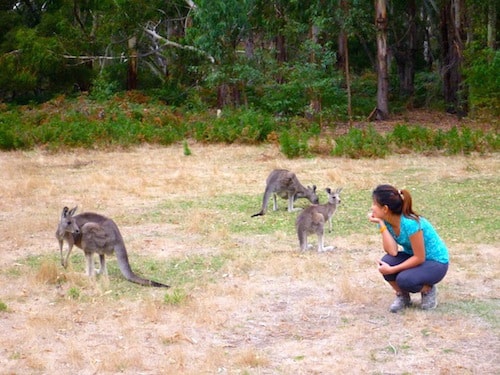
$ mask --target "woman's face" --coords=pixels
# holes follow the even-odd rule
[[[381,219],[385,219],[386,215],[388,211],[388,207],[386,206],[382,206],[374,199],[373,199],[371,208],[372,214],[373,217]]]

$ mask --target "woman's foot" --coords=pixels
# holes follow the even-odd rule
[[[425,293],[423,292],[421,293],[422,299],[421,304],[421,308],[424,310],[428,310],[436,308],[438,303],[437,302],[437,289],[435,285],[430,289],[430,290]]]
[[[402,292],[398,293],[396,298],[393,302],[390,307],[390,311],[394,313],[395,313],[402,310],[407,307],[411,306],[411,301],[410,294],[407,292]]]

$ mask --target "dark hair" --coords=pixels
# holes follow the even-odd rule
[[[417,220],[419,219],[419,215],[413,211],[412,206],[412,200],[411,195],[409,191],[405,189],[399,190],[392,185],[384,184],[376,187],[372,194],[373,199],[381,206],[387,206],[390,211],[398,215],[404,214],[404,216],[413,218]]]

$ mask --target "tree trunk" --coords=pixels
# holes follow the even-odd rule
[[[309,96],[310,102],[309,106],[311,113],[309,114],[313,116],[321,111],[322,104],[321,103],[321,97],[319,92],[313,88],[309,88]],[[319,27],[315,25],[310,25],[310,39],[313,44],[318,44]],[[310,54],[310,62],[314,64],[316,61],[316,56],[313,50]]]
[[[137,38],[134,36],[129,39],[128,42],[129,56],[128,60],[127,83],[127,90],[133,90],[137,89],[138,62],[137,43]]]
[[[279,25],[279,29],[274,39],[275,43],[276,51],[276,59],[279,66],[280,66],[288,60],[286,45],[286,39],[284,33],[283,35],[283,30],[286,24],[286,21],[284,17],[285,12],[278,5],[274,7],[275,9],[276,24]],[[284,83],[284,78],[282,73],[280,72],[276,78],[277,83],[281,84]]]
[[[408,36],[396,43],[396,50],[394,54],[398,69],[399,81],[400,86],[399,88],[400,94],[409,99],[408,104],[409,108],[413,106],[412,99],[414,92],[415,61],[416,51],[417,28],[416,27],[416,7],[415,0],[409,0],[407,3],[407,29],[404,34]]]
[[[276,51],[276,59],[278,63],[279,67],[280,66],[285,62],[287,61],[285,42],[285,36],[280,34],[275,37]],[[281,84],[284,83],[284,79],[282,73],[278,73],[278,75],[276,78],[277,83]]]
[[[339,33],[338,42],[338,54],[337,65],[345,74],[346,83],[347,99],[347,110],[350,126],[352,123],[352,104],[351,89],[349,60],[348,41],[344,23],[343,19],[347,17],[349,13],[349,5],[347,0],[339,0],[339,6],[342,11],[343,18],[340,20],[341,29]]]
[[[388,70],[387,47],[387,29],[388,23],[386,7],[386,0],[375,0],[375,8],[376,14],[375,23],[377,31],[377,73],[378,77],[377,88],[377,97],[376,120],[384,120],[389,117],[388,104],[388,95],[389,87]]]
[[[464,29],[463,24],[464,0],[446,0],[442,5],[440,14],[441,24],[441,39],[443,88],[444,99],[447,106],[447,111],[451,113],[458,113],[466,111],[464,107],[465,99],[464,101],[463,92],[460,92],[462,85],[461,66],[463,58],[463,51]]]
[[[347,37],[343,29],[341,29],[338,36],[337,60],[336,62],[338,70],[343,71],[345,70],[345,66],[346,58],[345,53],[346,49]]]
[[[431,72],[435,60],[432,52],[431,43],[431,30],[435,27],[431,20],[426,7],[422,7],[422,16],[424,27],[424,40],[423,44],[424,52],[423,50],[424,59],[427,65],[427,67]]]
[[[492,49],[496,49],[496,29],[497,11],[496,4],[492,0],[489,5],[488,11],[488,15],[487,38],[487,46]]]

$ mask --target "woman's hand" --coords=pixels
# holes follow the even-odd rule
[[[394,273],[393,268],[392,266],[391,266],[387,263],[380,260],[378,262],[377,260],[378,270],[382,275],[386,275]]]
[[[380,224],[378,225],[383,225],[383,220],[379,218],[375,217],[372,211],[369,211],[367,215],[368,220],[373,223]]]

